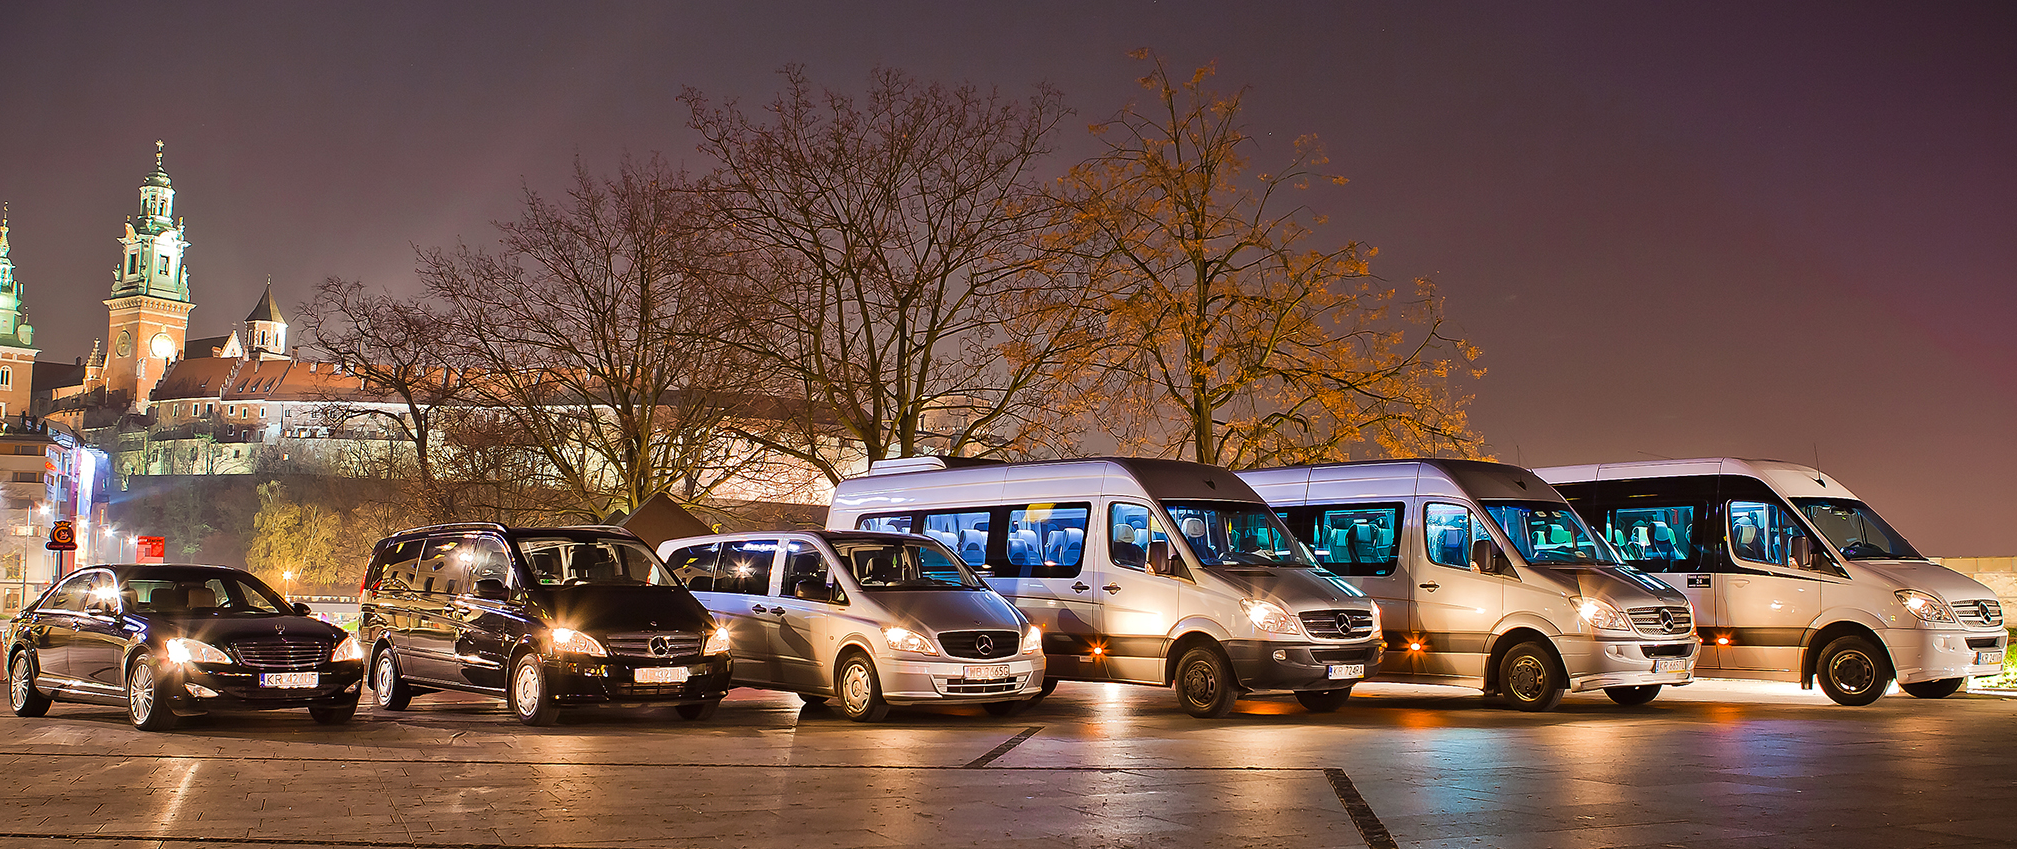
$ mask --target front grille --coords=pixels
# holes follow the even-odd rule
[[[949,695],[979,695],[1016,692],[1022,688],[1026,676],[1017,676],[1007,680],[998,680],[970,682],[964,678],[945,679],[943,692]]]
[[[2003,625],[2003,617],[1999,600],[1962,600],[1952,606],[1957,618],[1962,624],[1983,627]]]
[[[1631,608],[1627,613],[1639,633],[1652,637],[1675,636],[1689,633],[1693,627],[1690,609],[1685,606]]]
[[[1310,635],[1314,638],[1336,640],[1361,638],[1372,635],[1374,617],[1370,610],[1320,610],[1299,612],[1299,618]]]
[[[1375,647],[1344,649],[1313,649],[1311,653],[1314,661],[1318,663],[1333,664],[1372,663],[1378,651]]]
[[[1681,643],[1655,644],[1641,645],[1641,652],[1648,657],[1687,657],[1693,653],[1695,646],[1693,642]]]
[[[1989,650],[1997,648],[1998,638],[1994,637],[1974,637],[1972,638],[1967,638],[1966,643],[1969,648],[1975,650]]]
[[[241,665],[263,669],[288,670],[311,670],[328,661],[332,650],[331,641],[319,639],[268,638],[236,641],[228,645]]]
[[[1014,656],[1019,650],[1020,635],[1017,631],[995,630],[980,631],[963,631],[943,632],[939,634],[939,641],[947,656],[974,659],[994,659]]]
[[[613,655],[631,657],[668,658],[698,655],[702,647],[702,638],[696,632],[634,632],[609,635],[604,642],[605,648]]]
[[[641,684],[630,683],[624,684],[612,684],[610,688],[613,698],[638,698],[679,696],[685,694],[689,687],[689,683]]]

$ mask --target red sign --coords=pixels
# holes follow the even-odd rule
[[[78,547],[75,538],[75,533],[69,521],[56,521],[52,527],[45,548],[54,551],[74,551]]]
[[[136,562],[143,563],[161,563],[165,561],[165,537],[155,536],[143,536],[137,537],[136,546]]]

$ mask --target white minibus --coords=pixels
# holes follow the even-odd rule
[[[1319,564],[1363,590],[1381,605],[1391,654],[1380,671],[1380,679],[1465,686],[1500,696],[1522,710],[1551,710],[1566,693],[1601,689],[1620,705],[1651,702],[1663,686],[1688,684],[1699,644],[1688,602],[1680,592],[1622,563],[1611,547],[1593,533],[1546,482],[1520,467],[1480,461],[1427,459],[1346,463],[1246,471],[1239,475],[1277,509],[1294,534],[1313,549]]]
[[[1913,696],[1936,699],[1957,691],[1968,677],[1999,673],[2008,639],[1999,602],[1987,586],[1928,561],[1872,509],[1834,479],[1812,468],[1785,462],[1723,458],[1554,467],[1537,470],[1634,565],[1680,587],[1694,604],[1704,645],[1698,676],[1793,681],[1809,688],[1817,678],[1824,693],[1841,705],[1867,705],[1882,696],[1893,678]]]
[[[910,532],[936,538],[953,550],[1042,630],[1049,688],[1059,679],[1174,685],[1181,705],[1196,717],[1224,716],[1242,693],[1288,690],[1310,711],[1332,711],[1346,703],[1352,686],[1378,667],[1383,647],[1377,609],[1358,589],[1320,569],[1261,499],[1234,474],[1222,468],[1180,461],[1114,458],[1006,464],[953,458],[922,457],[876,462],[869,473],[838,484],[828,518],[829,529]]]

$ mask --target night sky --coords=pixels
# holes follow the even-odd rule
[[[191,243],[192,336],[221,334],[250,310],[268,274],[288,312],[325,276],[413,291],[413,246],[494,243],[491,221],[515,217],[522,190],[562,191],[575,158],[606,172],[628,151],[702,168],[677,95],[688,84],[716,98],[769,99],[783,63],[805,63],[817,84],[858,90],[875,64],[1022,93],[1042,79],[1059,86],[1079,113],[1061,136],[1056,172],[1092,150],[1081,129],[1136,96],[1130,48],[1154,47],[1176,68],[1217,61],[1221,87],[1251,86],[1246,112],[1264,165],[1300,133],[1318,133],[1349,185],[1311,190],[1306,200],[1332,216],[1324,237],[1377,245],[1374,273],[1399,283],[1423,274],[1439,282],[1458,330],[1483,347],[1489,374],[1474,386],[1473,421],[1500,459],[1532,466],[1720,454],[1816,462],[1875,505],[1927,554],[2017,555],[2017,335],[2017,7],[2010,4],[1266,4],[640,4],[13,4],[0,5],[0,198],[10,202],[14,260],[44,359],[71,361],[102,335],[117,238],[161,138]]]

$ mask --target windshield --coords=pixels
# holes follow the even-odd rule
[[[1315,569],[1314,558],[1288,532],[1272,509],[1264,505],[1235,502],[1208,502],[1183,501],[1162,503],[1172,522],[1203,566],[1259,566]]]
[[[1797,498],[1792,501],[1809,521],[1843,557],[1852,560],[1924,559],[1914,548],[1873,510],[1862,502],[1844,499]]]
[[[145,576],[127,579],[121,589],[127,610],[136,613],[235,615],[293,614],[291,606],[275,592],[250,576],[220,575],[216,572],[192,570],[183,573],[151,571]]]
[[[1621,561],[1609,545],[1590,531],[1577,514],[1566,505],[1556,502],[1519,502],[1498,501],[1485,503],[1483,507],[1528,563],[1536,565],[1561,564],[1587,564],[1620,565]]]
[[[904,542],[888,541],[836,541],[832,545],[859,585],[866,591],[933,589],[982,589],[986,586],[964,563],[935,541]]]
[[[639,541],[626,538],[603,538],[532,537],[518,539],[515,543],[538,584],[544,586],[610,585],[679,585],[677,581]]]

